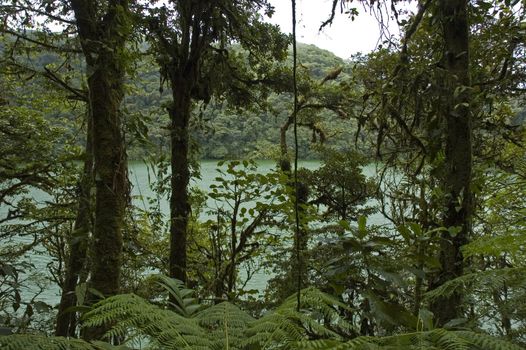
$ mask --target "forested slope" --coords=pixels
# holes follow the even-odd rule
[[[201,159],[238,159],[248,157],[269,159],[278,157],[279,151],[280,128],[285,122],[291,109],[290,94],[272,94],[267,101],[260,101],[262,105],[248,109],[242,109],[229,106],[228,102],[214,99],[206,106],[201,104],[194,106],[191,134]],[[139,70],[135,77],[128,82],[131,93],[126,99],[126,109],[147,118],[149,144],[134,145],[130,150],[130,157],[135,160],[143,157],[146,153],[166,146],[168,142],[167,134],[168,116],[162,105],[170,92],[160,78],[159,72],[151,62],[138,62]],[[320,49],[313,45],[299,44],[298,55],[302,69],[314,79],[320,81],[332,70],[339,67],[344,67],[349,74],[352,66],[350,62],[345,62],[328,51]],[[339,121],[340,117],[334,114],[325,112],[320,119],[330,136],[328,142],[342,148],[349,146],[348,140],[353,131]],[[318,158],[317,153],[312,150],[312,136],[309,131],[301,130],[300,137],[300,154],[302,158]],[[290,70],[292,60],[289,58],[286,63]]]

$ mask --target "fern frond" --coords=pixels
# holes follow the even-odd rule
[[[435,329],[433,330],[424,332],[408,333],[383,337],[359,337],[349,341],[344,342],[333,340],[318,340],[298,342],[298,349],[315,350],[327,349],[336,350],[363,350],[367,349],[398,350],[464,350],[521,350],[522,348],[509,342],[484,334],[467,331],[454,331],[443,329]]]
[[[286,299],[284,303],[278,307],[275,311],[268,313],[260,319],[252,323],[247,331],[248,338],[245,342],[246,346],[259,344],[262,348],[266,348],[272,344],[272,348],[288,349],[289,348],[296,348],[297,344],[309,338],[336,339],[341,339],[340,335],[335,332],[332,328],[348,331],[352,328],[339,314],[338,308],[344,309],[348,309],[348,306],[335,298],[314,288],[306,288],[301,293],[301,299],[302,303],[300,313],[296,309],[296,296],[294,295]]]
[[[520,283],[524,285],[526,281],[524,277],[526,274],[526,267],[517,267],[515,268],[507,268],[477,272],[466,274],[449,281],[425,294],[425,298],[428,300],[433,300],[440,297],[453,295],[452,294],[457,290],[466,285],[475,285],[490,289],[498,288],[505,283],[514,284]]]
[[[245,336],[244,332],[247,328],[255,319],[248,314],[229,302],[223,302],[206,309],[198,313],[196,317],[199,325],[204,329],[212,343],[213,349],[239,349],[239,345],[242,343]]]
[[[210,343],[204,330],[200,327],[195,319],[184,317],[172,311],[160,308],[133,294],[123,294],[104,299],[95,305],[92,311],[86,313],[84,327],[95,327],[104,324],[113,324],[112,328],[105,336],[110,337],[117,336],[129,340],[139,337],[148,337],[152,342],[164,347],[170,347],[194,349],[198,347],[208,347]]]
[[[514,256],[524,251],[524,247],[526,244],[526,234],[525,230],[513,230],[512,232],[508,232],[494,236],[484,236],[477,239],[462,247],[463,254],[465,258],[480,254],[487,255],[499,256],[504,252]]]
[[[379,346],[372,340],[376,339],[372,337],[358,337],[350,341],[344,342],[329,339],[319,340],[304,341],[298,342],[297,347],[298,349],[313,350],[323,350],[327,349],[334,350],[340,350],[363,349],[370,349],[379,348]]]
[[[77,339],[69,339],[61,337],[48,337],[39,335],[17,334],[16,335],[0,336],[0,349],[5,350],[85,350],[102,350],[105,348]],[[106,349],[118,349],[108,344],[107,344]]]
[[[161,274],[158,274],[151,277],[162,287],[166,290],[175,302],[176,303],[171,302],[170,304],[174,309],[178,313],[183,316],[190,316],[200,309],[201,305],[197,301],[197,299],[192,297],[195,292],[191,289],[186,288],[185,284],[181,281]]]
[[[456,331],[455,333],[459,336],[469,341],[471,345],[470,350],[524,350],[524,348],[505,340],[500,339],[490,335],[482,333],[478,333],[470,331]]]

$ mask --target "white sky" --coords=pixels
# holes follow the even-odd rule
[[[297,41],[302,43],[313,44],[321,48],[328,50],[345,59],[358,52],[367,53],[375,48],[379,42],[380,30],[377,20],[370,13],[365,11],[358,1],[350,3],[358,8],[359,14],[352,22],[347,14],[341,14],[338,4],[337,13],[331,27],[326,27],[321,33],[318,30],[322,22],[329,18],[332,0],[297,0]],[[279,25],[284,32],[288,33],[292,31],[291,0],[269,0],[276,10],[269,22]],[[389,28],[392,34],[398,35],[398,28],[394,20],[390,20]]]

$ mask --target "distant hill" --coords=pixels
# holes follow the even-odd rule
[[[279,139],[279,130],[291,111],[292,98],[289,94],[273,95],[269,98],[273,111],[261,111],[233,112],[221,104],[212,102],[205,110],[195,109],[191,134],[195,151],[199,152],[199,157],[207,159],[239,158],[248,157],[268,158],[277,154]],[[170,92],[166,84],[161,86],[157,64],[147,57],[136,64],[136,75],[129,78],[124,110],[129,147],[128,154],[130,159],[141,159],[151,152],[167,151],[169,146],[168,128],[169,123],[165,105],[170,99]],[[321,80],[328,72],[336,67],[345,66],[346,62],[329,51],[310,45],[298,43],[298,63],[311,74],[314,79]],[[62,64],[59,54],[42,51],[29,51],[18,55],[18,59],[32,69],[43,71],[45,67],[56,67]],[[82,60],[78,57],[69,61],[67,75],[68,81],[77,87],[85,86]],[[311,158],[317,156],[310,149],[312,134],[305,130],[300,130],[300,157]],[[78,135],[78,142],[83,143],[83,133],[71,129],[78,127],[79,123],[64,125],[69,135]],[[332,142],[345,142],[343,133],[338,133],[341,138],[328,140]],[[327,115],[327,123],[342,124],[339,120],[332,121],[333,116]],[[42,84],[42,80],[28,80],[26,84]],[[147,142],[138,142],[147,135]],[[63,110],[60,114],[67,115],[69,111]],[[288,64],[292,65],[292,60],[289,56]],[[0,54],[5,49],[2,43]],[[82,115],[78,110],[73,114]]]
[[[247,157],[267,158],[277,154],[279,142],[279,131],[281,126],[290,112],[290,105],[293,98],[288,94],[270,96],[270,103],[274,108],[274,112],[258,111],[250,111],[239,113],[234,112],[228,109],[223,105],[213,102],[203,111],[195,110],[191,135],[200,157],[206,159],[242,158]],[[169,100],[169,92],[166,88],[160,93],[159,74],[155,64],[144,64],[145,69],[138,74],[138,78],[134,80],[134,93],[126,96],[126,105],[128,110],[141,113],[149,118],[148,125],[148,133],[154,149],[168,149],[167,126],[169,122],[167,114],[160,106]],[[343,60],[330,52],[319,48],[313,45],[298,44],[298,62],[317,80],[321,80],[333,68],[347,64]],[[300,154],[302,158],[312,158],[317,156],[310,148],[312,136],[310,131],[300,130]],[[141,158],[148,152],[144,145],[134,144],[129,152],[130,158]]]

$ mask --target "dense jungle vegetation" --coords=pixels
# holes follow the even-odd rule
[[[384,32],[377,50],[342,60],[329,52],[302,43],[265,20],[275,12],[268,0],[161,0],[0,0],[0,349],[523,349],[526,345],[526,28],[526,2],[517,0],[320,1],[320,27],[329,26],[336,16],[348,17],[375,15],[385,25],[388,17],[402,29],[400,38]],[[133,195],[130,175],[131,163],[142,160],[148,169],[148,194]],[[220,160],[214,182],[205,189],[195,187],[202,159]],[[299,168],[301,159],[318,159],[316,168]],[[302,6],[292,0],[293,23]],[[274,168],[262,170],[262,159],[274,161]],[[43,297],[56,289],[61,296],[55,300]],[[254,287],[258,278],[264,287]]]

